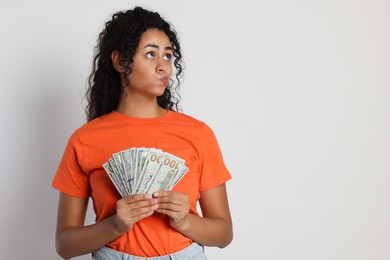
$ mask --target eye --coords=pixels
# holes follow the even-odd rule
[[[163,59],[167,60],[171,60],[172,58],[172,54],[168,53],[169,54],[165,54],[163,58]]]
[[[148,52],[146,55],[147,58],[152,59],[156,56],[155,55],[154,52]]]

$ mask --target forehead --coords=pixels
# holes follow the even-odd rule
[[[163,31],[156,29],[152,28],[154,29],[149,29],[144,32],[141,36],[140,42],[139,43],[139,47],[143,48],[144,47],[149,44],[154,44],[160,46],[164,48],[167,47],[171,47],[172,45],[168,37]]]

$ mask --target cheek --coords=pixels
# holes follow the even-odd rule
[[[146,78],[148,78],[146,74],[142,69],[136,68],[137,69],[133,69],[131,73],[128,77],[129,81],[134,83],[137,82],[141,82],[145,81]]]
[[[171,77],[173,69],[172,64],[170,64],[167,69],[167,72]]]

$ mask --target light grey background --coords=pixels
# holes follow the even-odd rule
[[[225,249],[207,248],[209,259],[297,259],[370,260],[390,259],[390,101],[390,0],[269,1],[86,1],[2,1],[0,5],[0,80],[1,142],[0,205],[1,259],[59,259],[54,248],[54,238],[58,193],[50,187],[52,179],[70,134],[84,122],[82,99],[96,38],[104,23],[113,12],[140,4],[158,11],[175,25],[181,39],[186,67],[182,91],[184,112],[208,123],[216,133],[233,178],[228,184],[230,204],[234,222],[235,237],[231,245]],[[89,212],[88,222],[93,222],[93,213]],[[91,259],[86,256],[76,259]]]

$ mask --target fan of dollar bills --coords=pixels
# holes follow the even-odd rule
[[[115,153],[103,166],[109,177],[122,197],[125,197],[133,194],[148,193],[150,194],[156,191],[165,191],[172,190],[173,188],[183,176],[187,173],[188,169],[185,165],[185,160],[158,149],[140,147],[142,148],[132,148]]]

